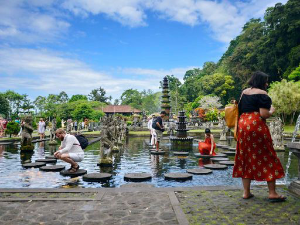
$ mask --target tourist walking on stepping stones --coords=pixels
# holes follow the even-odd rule
[[[57,129],[59,130],[56,130],[56,137],[61,140],[61,145],[59,148],[59,150],[54,153],[55,157],[64,161],[71,164],[71,166],[69,170],[69,172],[74,173],[78,171],[79,167],[78,162],[82,161],[84,158],[84,152],[80,145],[79,141],[77,139],[74,135],[67,134],[65,130],[61,129]]]
[[[215,151],[216,145],[215,141],[214,143],[214,138],[209,128],[206,128],[205,131],[205,141],[203,142],[199,142],[198,146],[199,152],[200,154],[205,155],[216,155]]]
[[[163,124],[163,118],[165,117],[166,113],[165,111],[161,111],[160,116],[158,116],[154,121],[153,119],[152,128],[155,130],[157,142],[156,140],[156,151],[159,151],[159,144],[162,138],[163,133],[165,130]]]
[[[40,139],[44,139],[45,135],[46,124],[45,123],[43,119],[44,118],[40,118],[40,120],[38,124],[38,132],[40,136]]]
[[[275,111],[271,100],[266,91],[268,84],[268,75],[259,71],[254,73],[248,82],[249,88],[245,89],[242,93],[239,104],[239,111],[240,115],[238,123],[238,132],[235,162],[233,170],[233,177],[241,177],[244,189],[243,198],[248,199],[254,196],[250,191],[251,180],[262,181],[267,181],[269,192],[269,201],[274,202],[278,202],[285,201],[286,197],[279,195],[276,191],[276,179],[284,177],[284,171],[279,159],[274,150],[271,136],[266,121]]]

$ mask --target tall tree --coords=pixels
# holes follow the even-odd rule
[[[0,115],[2,115],[6,117],[9,115],[10,108],[9,107],[9,101],[6,99],[5,94],[1,93],[0,94]]]
[[[80,100],[88,100],[87,96],[79,94],[75,95],[74,95],[70,98],[69,102],[74,102]]]
[[[88,95],[90,100],[95,101],[97,101],[105,103],[109,103],[109,100],[110,102],[112,98],[111,96],[107,97],[106,94],[106,92],[104,88],[100,87],[97,89],[92,90],[90,94]]]
[[[140,109],[142,109],[142,94],[135,89],[126,89],[122,94],[120,98],[121,100],[121,105],[130,105],[135,108]]]

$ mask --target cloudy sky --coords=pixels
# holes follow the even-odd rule
[[[278,2],[284,3],[288,0],[0,0],[0,93],[10,89],[22,94],[28,94],[33,101],[38,95],[46,96],[51,93],[56,94],[65,90],[69,96],[76,94],[89,94],[92,89],[102,87],[114,98],[119,98],[123,91],[130,88],[141,90],[146,89],[158,90],[159,82],[167,74],[172,74],[181,79],[188,69],[201,67],[205,61],[217,61],[222,55],[231,40],[240,33],[243,25],[251,18],[262,17],[266,8],[274,5]]]

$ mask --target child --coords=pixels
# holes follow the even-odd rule
[[[203,142],[199,142],[198,149],[199,149],[199,153],[203,155],[216,155],[216,153],[214,151],[216,147],[216,143],[215,145],[213,134],[212,136],[210,129],[206,128],[205,131],[205,141]]]

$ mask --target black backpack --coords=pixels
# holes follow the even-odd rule
[[[75,136],[79,142],[82,149],[85,149],[88,145],[89,144],[88,139],[84,136],[80,134],[81,135],[75,135]]]
[[[155,119],[153,119],[152,123],[152,127],[153,129],[157,129],[157,123],[156,125],[157,119],[156,117]]]

